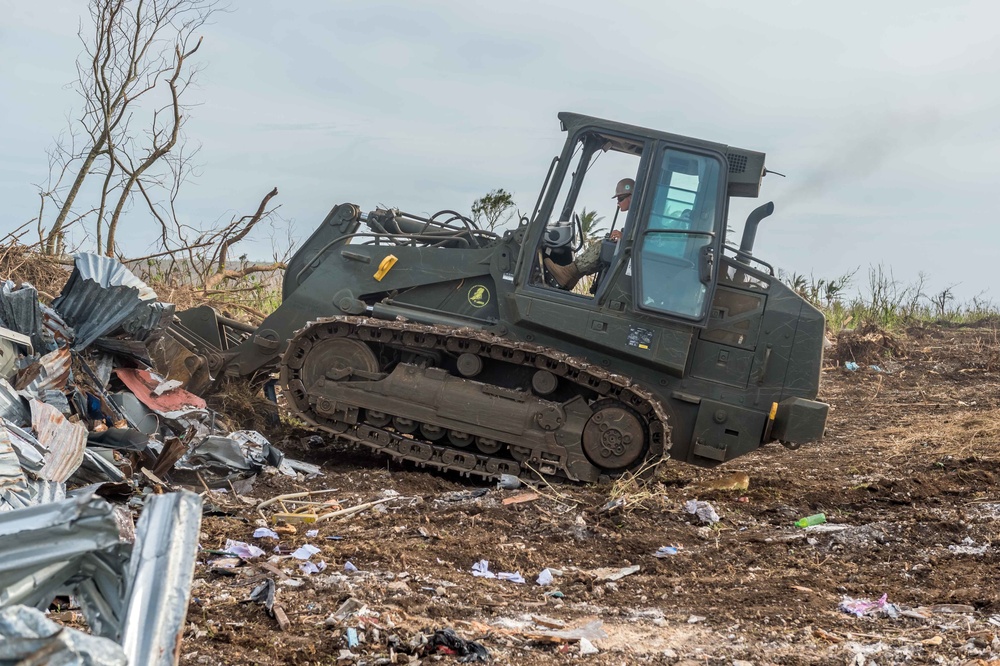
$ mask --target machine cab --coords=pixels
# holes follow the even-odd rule
[[[756,197],[763,171],[763,154],[730,149],[722,145],[564,112],[559,117],[569,135],[563,153],[558,157],[532,219],[526,241],[530,262],[522,262],[523,281],[528,287],[554,291],[568,298],[601,302],[626,298],[636,311],[701,327],[707,325],[725,234],[728,195]],[[631,179],[633,189],[623,199],[615,184]]]

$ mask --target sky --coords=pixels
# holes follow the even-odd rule
[[[199,147],[196,175],[182,188],[177,209],[192,224],[211,225],[251,211],[270,188],[278,187],[279,220],[243,249],[256,259],[307,237],[334,204],[350,201],[368,210],[387,205],[423,215],[443,209],[469,210],[474,199],[497,187],[511,192],[524,212],[532,208],[550,162],[565,141],[555,114],[572,111],[765,152],[768,168],[787,177],[766,176],[759,200],[737,200],[728,223],[739,234],[747,212],[772,199],[777,209],[759,230],[754,254],[785,271],[831,279],[856,270],[855,287],[865,291],[869,267],[882,266],[902,283],[913,283],[924,273],[928,295],[950,287],[960,301],[978,297],[1000,302],[993,266],[1000,240],[994,191],[1000,181],[1000,4],[986,1],[783,2],[582,0],[485,3],[462,1],[298,0],[292,4],[233,0],[198,33],[205,39],[195,58],[201,68],[184,132],[188,147]],[[37,185],[47,178],[46,150],[80,104],[73,85],[83,2],[66,0],[29,3],[0,0],[4,20],[0,26],[0,195],[4,203],[1,233],[38,215]],[[153,225],[134,208],[120,239],[128,255],[148,251]],[[587,206],[611,218],[614,209],[610,196]]]

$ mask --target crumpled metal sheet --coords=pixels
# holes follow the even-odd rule
[[[114,507],[96,496],[83,496],[0,514],[0,550],[4,555],[0,560],[0,606],[19,604],[46,607],[55,595],[65,590],[66,583],[78,575],[84,566],[103,568],[119,559],[119,570],[127,559],[127,552],[123,552]],[[88,624],[99,633],[98,626],[106,625],[106,620],[100,617],[88,618]],[[94,560],[94,555],[104,555],[98,560]]]
[[[200,529],[202,497],[194,493],[185,491],[150,496],[136,527],[136,542],[128,568],[126,595],[127,603],[124,610],[120,640],[130,663],[134,666],[173,666],[178,652],[189,603]]]
[[[38,435],[38,441],[46,451],[46,463],[38,473],[39,478],[52,481],[63,482],[69,479],[82,463],[87,440],[87,430],[83,425],[70,422],[57,408],[33,399],[31,403],[32,427]]]
[[[54,309],[47,305],[39,303],[43,318],[44,329],[43,336],[47,342],[51,338],[52,347],[56,347],[69,346],[76,337],[75,331],[70,327]]]
[[[4,430],[12,445],[22,469],[35,477],[45,463],[45,450],[31,433],[18,427],[9,421],[0,418],[0,429]]]
[[[296,476],[296,472],[289,466],[282,452],[272,445],[263,435],[256,431],[236,431],[227,436],[217,435],[202,436],[176,466],[180,469],[196,469],[207,468],[222,474],[230,472],[259,472],[266,466],[272,466],[288,476]]]
[[[162,337],[173,320],[175,311],[174,304],[156,301],[152,301],[143,304],[135,309],[129,318],[122,322],[121,327],[132,339],[142,342],[150,342]]]
[[[0,511],[20,508],[29,504],[30,500],[27,484],[27,480],[6,428],[0,427]]]
[[[47,664],[51,666],[128,666],[127,658],[120,645],[109,639],[91,635],[73,628],[61,625],[47,618],[41,610],[20,605],[0,610],[0,664]]]
[[[134,314],[143,303],[157,298],[155,292],[115,259],[88,253],[76,254],[74,269],[60,294],[53,302],[53,307],[76,332],[73,348],[79,350],[88,346],[97,338],[111,333]]]
[[[149,371],[127,368],[117,368],[115,373],[136,397],[145,405],[155,412],[162,414],[173,414],[205,409],[207,405],[203,399],[183,389],[177,388],[159,395],[154,394],[155,389],[166,380],[152,375]]]
[[[46,608],[56,594],[72,594],[79,600],[85,619],[95,634],[120,642],[131,666],[167,666],[175,663],[189,601],[201,518],[201,497],[194,493],[184,491],[149,497],[134,533],[134,544],[125,540],[130,536],[120,523],[124,514],[102,499],[89,494],[53,503],[0,514],[0,600],[0,607],[22,604]]]
[[[44,319],[38,298],[38,291],[31,285],[25,282],[19,289],[12,281],[7,280],[0,287],[0,321],[5,326],[29,337],[35,350],[42,352],[52,350],[54,346],[51,339],[46,339],[44,332]]]
[[[19,425],[27,425],[30,421],[30,413],[26,407],[23,399],[9,382],[0,377],[0,418],[13,422]]]
[[[62,391],[66,386],[71,376],[72,355],[69,348],[64,347],[51,352],[41,357],[19,373],[15,387],[19,387],[22,394],[30,397],[39,398],[48,390]]]

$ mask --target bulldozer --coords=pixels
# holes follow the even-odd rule
[[[179,313],[170,330],[169,374],[197,390],[227,378],[258,383],[271,398],[278,380],[290,412],[323,432],[422,466],[488,479],[508,475],[597,483],[646,469],[667,458],[710,468],[777,441],[791,449],[822,438],[829,406],[816,400],[821,371],[825,324],[822,313],[780,281],[772,266],[753,255],[758,224],[775,209],[769,202],[748,216],[739,247],[727,242],[727,219],[733,198],[758,196],[766,172],[763,153],[564,111],[558,116],[567,141],[550,165],[533,209],[513,229],[493,231],[450,209],[426,216],[380,208],[366,213],[353,203],[337,204],[287,264],[280,305],[257,329],[227,318],[207,306]],[[572,291],[560,287],[546,267],[546,260],[565,265],[581,252],[586,240],[579,208],[589,195],[602,202],[621,175],[635,175],[630,205],[615,235],[599,240],[600,270]]]

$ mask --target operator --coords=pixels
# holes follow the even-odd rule
[[[581,277],[597,272],[600,268],[599,259],[601,247],[601,242],[592,242],[582,254],[568,265],[559,265],[547,257],[544,261],[544,265],[562,289],[571,290]],[[634,180],[630,178],[624,178],[617,183],[614,197],[617,201],[618,210],[623,213],[628,212],[634,187]],[[609,239],[617,243],[621,237],[621,232],[616,229],[611,232]]]

